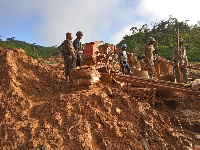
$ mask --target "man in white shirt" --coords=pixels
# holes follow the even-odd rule
[[[125,75],[125,67],[128,71],[128,74],[131,75],[132,75],[132,73],[129,65],[127,61],[127,57],[126,46],[127,48],[126,44],[122,44],[121,48],[122,48],[119,52],[119,56],[122,72],[122,74]]]

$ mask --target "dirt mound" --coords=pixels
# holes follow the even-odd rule
[[[95,150],[106,149],[110,150],[115,149],[135,149],[139,150],[158,149],[191,149],[198,146],[198,137],[194,138],[191,134],[192,128],[190,133],[183,132],[175,116],[165,112],[170,111],[168,108],[162,109],[160,105],[153,109],[147,100],[151,100],[151,92],[146,89],[131,88],[129,95],[125,94],[126,89],[121,89],[102,83],[100,83],[88,88],[71,88],[65,81],[62,68],[48,66],[43,63],[33,59],[26,54],[24,50],[9,50],[0,48],[0,102],[0,147],[3,149],[83,149],[90,149]]]

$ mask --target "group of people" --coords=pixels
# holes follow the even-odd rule
[[[155,49],[153,45],[156,42],[154,38],[152,37],[150,37],[148,42],[147,44],[143,46],[142,51],[142,57],[144,60],[144,62],[147,68],[149,76],[151,79],[153,76],[153,71],[154,61]],[[131,75],[132,75],[131,69],[128,63],[127,56],[126,48],[127,48],[126,44],[122,44],[121,48],[122,48],[119,52],[119,56],[122,72],[123,75],[125,75],[125,69],[129,70],[128,71],[128,74]]]
[[[82,50],[82,45],[80,40],[82,39],[83,33],[80,31],[79,30],[76,34],[77,38],[72,43],[72,39],[73,39],[72,33],[66,33],[66,40],[64,40],[62,44],[59,47],[60,50],[64,59],[65,73],[66,80],[68,83],[70,79],[69,75],[71,70],[76,67],[81,66],[82,66],[81,59],[82,61],[81,56],[79,52]]]
[[[72,39],[73,39],[72,33],[66,33],[66,39],[59,47],[64,59],[65,70],[65,74],[67,82],[69,82],[69,74],[72,69],[78,66],[82,66],[81,59],[82,61],[81,56],[79,52],[82,50],[82,45],[80,40],[82,39],[83,33],[79,30],[76,34],[77,38],[72,43]],[[155,49],[153,45],[156,41],[153,37],[150,37],[148,43],[143,46],[142,51],[142,57],[147,69],[149,77],[153,79],[153,71],[155,59]],[[180,38],[179,43],[179,48],[175,47],[173,51],[172,57],[172,61],[176,63],[177,59],[179,62],[179,64],[186,65],[188,64],[188,61],[185,48],[183,45],[183,40],[184,39]],[[127,69],[129,75],[132,75],[131,69],[128,63],[128,56],[127,58],[128,53],[126,50],[127,47],[125,43],[121,45],[121,49],[119,52],[119,59],[121,66],[122,74],[125,75],[125,69]],[[184,84],[185,83],[189,82],[188,81],[187,69],[185,68],[181,68],[180,71],[183,75]],[[178,70],[176,66],[175,65],[174,70],[175,70],[176,80],[179,81]],[[106,50],[108,51],[108,47]],[[179,59],[176,58],[178,57]]]
[[[143,46],[142,51],[142,57],[150,78],[153,78],[153,69],[155,65],[154,63],[155,61],[155,50],[154,46],[153,46],[156,41],[153,37],[150,37],[148,43]],[[183,40],[181,37],[179,40],[179,48],[175,47],[172,52],[172,62],[173,62],[177,63],[177,59],[179,63],[181,65],[188,65],[188,61],[185,48],[183,45]],[[132,73],[129,65],[127,59],[126,44],[122,44],[121,48],[123,49],[119,52],[120,61],[123,76],[125,73],[125,68],[127,68],[129,75],[132,75]],[[179,74],[183,74],[183,82],[187,84],[188,82],[188,72],[186,68],[180,68],[180,71],[179,69],[176,65],[174,68],[173,74],[177,75],[176,76],[176,81],[179,82],[180,80]],[[177,58],[178,56],[178,60]]]

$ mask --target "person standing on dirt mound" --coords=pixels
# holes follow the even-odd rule
[[[76,51],[77,55],[76,68],[78,66],[82,66],[82,59],[80,53],[79,53],[82,49],[82,45],[80,41],[82,39],[83,33],[80,31],[79,30],[76,34],[77,38],[73,41],[73,45]]]
[[[126,44],[122,44],[121,48],[122,48],[119,52],[119,58],[121,66],[123,76],[124,74],[125,76],[125,67],[128,71],[128,74],[131,75],[132,75],[132,73],[129,65],[127,60],[127,56],[126,47],[127,47]]]
[[[68,33],[70,32],[66,33],[66,40],[61,44],[60,48],[62,55],[64,59],[65,71],[66,80],[68,83],[70,78],[69,75],[70,71],[75,67],[76,56],[76,52],[73,46],[73,44],[71,40],[73,39],[72,34],[73,33]]]
[[[183,45],[183,40],[181,37],[179,40],[179,47],[178,51],[179,59],[179,64],[182,65],[188,65],[188,61],[186,53],[186,49]],[[180,68],[180,71],[183,75],[183,81],[186,85],[188,82],[188,73],[187,68]],[[172,61],[176,63],[177,57],[177,47],[174,47],[172,57]],[[177,68],[176,66],[174,70],[175,70],[176,77],[176,81],[178,81],[179,83]]]
[[[143,46],[142,51],[142,57],[144,60],[144,62],[147,68],[148,72],[150,78],[153,78],[153,73],[154,61],[155,49],[153,45],[156,41],[155,40],[153,37],[150,37],[148,42],[147,44]]]

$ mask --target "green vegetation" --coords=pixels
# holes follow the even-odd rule
[[[40,46],[38,45],[34,45],[37,43],[30,44],[23,41],[14,40],[16,39],[13,37],[11,38],[7,38],[6,41],[4,41],[0,40],[0,46],[5,48],[16,49],[17,49],[21,48],[26,51],[26,53],[34,58],[46,58],[51,56],[59,52],[58,48],[56,46],[48,47]]]
[[[148,28],[147,24],[143,25],[139,30],[137,27],[132,27],[130,30],[132,31],[132,35],[125,35],[122,40],[117,46],[119,46],[124,43],[128,44],[127,45],[127,50],[134,53],[140,59],[141,54],[142,46],[147,43],[148,39],[152,36],[156,39],[155,47],[156,51],[157,54],[170,60],[171,54],[172,54],[172,50],[176,44],[176,35],[177,31],[176,30],[178,26],[180,31],[179,33],[181,38],[185,39],[184,40],[184,46],[186,47],[187,53],[188,58],[190,62],[196,62],[200,61],[200,22],[199,20],[198,24],[192,25],[188,25],[188,20],[180,22],[175,18],[171,15],[167,21],[161,21],[157,23],[152,23],[152,29]]]
[[[156,51],[157,54],[170,60],[171,54],[172,54],[172,50],[176,44],[176,31],[177,27],[179,27],[180,33],[180,38],[184,38],[184,46],[186,47],[188,59],[191,62],[200,62],[200,20],[197,24],[193,25],[188,25],[188,20],[180,22],[175,18],[171,15],[167,21],[162,21],[154,23],[151,24],[152,28],[150,29],[147,24],[143,25],[139,30],[137,27],[132,27],[130,30],[132,31],[132,35],[125,35],[122,40],[117,46],[118,47],[122,46],[120,45],[126,42],[127,46],[127,50],[134,53],[134,55],[138,56],[138,60],[139,59],[141,58],[141,54],[142,46],[147,43],[148,39],[152,36],[156,39],[155,47]],[[13,49],[20,48],[24,49],[26,51],[28,55],[32,56],[34,58],[44,58],[49,57],[59,52],[58,47],[54,46],[50,47],[42,47],[44,46],[34,45],[37,43],[30,44],[23,41],[21,41],[15,40],[15,37],[10,38],[6,38],[8,39],[5,41],[0,40],[0,46]],[[0,37],[1,39],[1,34]]]

